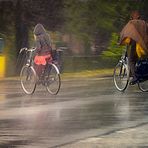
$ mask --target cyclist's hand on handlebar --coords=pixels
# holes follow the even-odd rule
[[[27,51],[27,47],[23,47],[25,48],[21,48],[19,53],[23,52],[24,50]]]

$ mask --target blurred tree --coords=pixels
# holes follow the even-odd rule
[[[52,31],[59,30],[60,30],[63,23],[63,17],[62,13],[63,5],[62,0],[44,0],[44,2],[39,0],[10,0],[4,1],[6,0],[1,0],[0,3],[0,16],[1,20],[0,25],[0,32],[5,34],[9,36],[10,33],[14,33],[16,41],[15,43],[17,52],[18,54],[19,49],[23,47],[28,47],[29,45],[28,40],[28,36],[29,30],[30,28],[38,23],[42,23],[45,27],[46,28]]]
[[[88,42],[93,42],[98,50],[103,50],[103,48],[102,48],[107,42],[109,38],[110,34],[111,31],[115,29],[112,23],[114,19],[115,11],[115,3],[111,3],[110,1],[106,0],[107,1],[99,0],[64,0],[65,4],[65,8],[66,26],[67,31],[71,33],[76,34],[79,38],[85,42],[84,45],[88,45]]]
[[[112,32],[120,32],[122,28],[127,22],[130,18],[130,14],[132,10],[141,10],[144,12],[142,13],[147,13],[147,6],[148,1],[146,0],[124,0],[126,1],[120,0],[113,1],[107,0],[64,0],[65,8],[66,27],[66,31],[75,34],[86,43],[84,44],[88,46],[88,42],[94,42],[96,47],[100,50],[104,50],[107,46],[108,42],[110,39]]]
[[[144,1],[140,0],[142,1],[141,11],[142,17],[144,20],[148,21],[148,1],[146,0],[142,0]]]
[[[113,1],[107,0],[48,0],[6,0],[0,0],[0,19],[1,17],[0,26],[0,33],[7,35],[5,36],[15,35],[15,43],[17,51],[21,48],[25,46],[29,46],[28,39],[28,34],[30,29],[37,23],[42,23],[45,27],[51,31],[64,31],[78,36],[78,39],[83,40],[85,45],[89,48],[91,42],[94,42],[98,50],[104,50],[107,45],[110,38],[112,32],[119,32],[123,26],[129,19],[129,14],[132,9],[137,9],[141,10],[144,15],[145,13],[145,19],[148,15],[148,0],[124,0],[126,1],[120,0]]]
[[[115,6],[116,14],[116,19],[114,20],[114,24],[117,29],[117,31],[120,31],[125,24],[130,20],[130,15],[133,10],[137,10],[141,13],[142,17],[142,19],[145,18],[148,12],[147,13],[148,5],[148,1],[146,0],[129,0],[121,1],[123,0],[118,0],[116,3],[116,8]]]
[[[116,16],[117,16],[114,22],[114,26],[115,25],[117,29],[117,33],[112,33],[112,35],[109,42],[109,47],[108,45],[107,50],[102,52],[102,55],[103,57],[115,59],[120,57],[122,52],[124,51],[122,50],[126,48],[122,46],[118,46],[116,43],[118,39],[119,34],[118,34],[126,23],[130,20],[130,15],[133,10],[138,10],[141,14],[141,19],[147,20],[148,18],[148,1],[146,0],[131,0],[121,1],[123,0],[116,2],[116,8],[115,6],[116,12]]]
[[[24,48],[22,47],[27,47],[27,49],[29,45],[28,40],[29,27],[29,23],[27,19],[27,16],[25,11],[25,7],[24,2],[23,4],[20,0],[16,0],[15,5],[15,9],[14,14],[15,20],[14,25],[15,23],[15,29],[16,35],[15,33],[16,43],[16,52],[18,56],[19,49]]]

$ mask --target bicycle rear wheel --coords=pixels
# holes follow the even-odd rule
[[[129,71],[127,65],[123,63],[119,62],[115,67],[114,69],[114,73],[113,78],[115,86],[119,91],[123,91],[127,88],[129,80]]]
[[[148,80],[144,80],[140,82],[138,82],[138,85],[139,89],[143,92],[148,92]]]
[[[22,88],[26,94],[33,94],[36,88],[36,73],[33,67],[31,66],[29,66],[25,65],[24,67],[23,65],[20,75],[21,84]]]
[[[60,74],[58,69],[56,65],[54,64],[49,64],[48,68],[48,72],[46,76],[45,75],[46,79],[45,77],[46,82],[46,86],[47,90],[50,94],[54,95],[58,94],[59,90],[60,90],[61,82]]]

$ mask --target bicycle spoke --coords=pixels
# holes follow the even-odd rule
[[[60,75],[57,68],[54,64],[51,64],[50,67],[50,69],[48,73],[48,77],[46,82],[47,86],[46,86],[49,93],[53,94],[57,94],[60,88],[61,83],[60,76]]]
[[[123,63],[118,63],[115,68],[114,71],[114,83],[116,87],[119,91],[124,91],[126,88],[128,84],[128,71],[126,67]]]
[[[21,79],[21,85],[25,93],[30,94],[32,94],[34,91],[36,87],[36,74],[34,69],[32,68],[34,67],[24,66],[21,71],[20,77]]]

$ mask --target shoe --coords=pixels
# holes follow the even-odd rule
[[[138,81],[138,79],[137,78],[133,78],[130,82],[130,85],[135,85]]]

